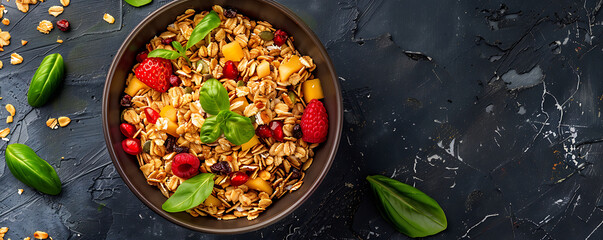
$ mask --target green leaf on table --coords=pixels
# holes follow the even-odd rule
[[[204,38],[212,30],[220,26],[221,21],[217,13],[213,10],[205,16],[195,27],[192,32],[187,43],[186,50],[193,46]]]
[[[195,207],[203,203],[211,193],[213,189],[214,181],[214,174],[208,173],[202,173],[186,180],[180,184],[173,195],[162,205],[162,209],[168,212],[179,212],[187,210]]]
[[[250,118],[242,116],[238,114],[228,110],[228,116],[225,120],[224,124],[221,126],[225,136],[230,142],[236,145],[241,145],[249,141],[255,134],[255,130]]]
[[[444,212],[436,201],[416,188],[387,177],[379,175],[375,175],[366,177],[379,203],[379,208],[383,217],[387,220],[400,232],[410,237],[423,237],[439,233],[447,228],[447,220]]]
[[[8,167],[14,177],[29,186],[41,192],[52,195],[58,195],[61,191],[61,182],[54,168],[47,162],[41,158],[28,146],[23,144],[16,143],[14,144],[10,144],[6,147],[5,154],[5,159]]]
[[[228,93],[225,87],[217,80],[212,78],[206,81],[201,88],[199,95],[199,99],[202,107],[204,111],[212,115],[217,115],[220,111],[225,110],[229,110],[230,106],[229,98]]]
[[[152,0],[123,0],[126,2],[131,5],[135,7],[140,7],[148,4],[152,2]]]
[[[168,59],[175,59],[181,56],[180,53],[179,53],[175,51],[163,49],[155,49],[148,54],[148,57],[156,57]]]

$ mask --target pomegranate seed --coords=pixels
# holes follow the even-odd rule
[[[160,118],[160,114],[156,111],[149,107],[148,107],[144,109],[144,112],[148,121],[153,124],[156,124],[157,119]]]
[[[274,120],[270,122],[269,125],[271,132],[273,138],[278,141],[283,141],[284,137],[283,126],[284,125],[282,121],[276,120]]]
[[[249,178],[249,177],[246,173],[242,172],[236,172],[231,175],[231,177],[230,184],[233,186],[238,186],[243,184],[247,182]]]
[[[120,125],[120,130],[124,136],[125,136],[128,138],[132,138],[136,132],[136,128],[132,125],[127,123],[123,123],[121,124]]]
[[[56,24],[59,29],[64,32],[68,31],[69,29],[70,31],[70,25],[68,21],[64,19],[57,21]]]
[[[200,160],[195,156],[191,154],[187,153],[178,153],[174,158],[172,165],[172,170],[173,174],[179,177],[186,179],[190,178],[198,174],[199,172]]]
[[[122,141],[122,147],[125,152],[131,155],[136,155],[140,153],[141,153],[142,149],[141,147],[140,140],[139,139],[129,138]]]
[[[148,56],[148,54],[149,52],[145,50],[145,51],[138,53],[136,57],[137,62],[139,62],[139,63],[145,60]]]
[[[288,36],[289,35],[285,32],[279,29],[274,33],[274,37],[273,39],[274,43],[278,46],[281,46],[286,43]]]
[[[162,39],[162,44],[167,45],[171,45],[171,42],[175,40],[174,38],[165,38],[167,39]]]
[[[256,130],[256,135],[262,138],[267,138],[272,137],[272,133],[270,129],[267,125],[259,125]]]
[[[239,73],[236,65],[231,61],[227,61],[223,69],[223,78],[234,79],[236,79],[237,78]]]
[[[173,75],[171,75],[169,79],[170,84],[173,86],[179,86],[181,82],[181,81],[177,76]]]

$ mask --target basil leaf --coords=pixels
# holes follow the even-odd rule
[[[207,80],[202,86],[199,94],[200,96],[200,102],[204,111],[212,115],[217,115],[220,111],[225,110],[229,110],[230,104],[227,91],[222,84],[217,80],[212,78]]]
[[[152,0],[123,0],[126,2],[131,5],[135,7],[138,7],[143,6],[152,2]]]
[[[207,118],[203,124],[200,130],[200,140],[204,143],[212,143],[216,141],[220,137],[222,133],[222,126],[225,120],[226,114],[229,111],[222,111],[218,115]]]
[[[176,41],[172,41],[172,45],[174,48],[175,49],[184,57],[186,56],[185,53],[186,55],[186,50],[184,48],[180,43],[181,42]]]
[[[208,14],[196,25],[191,34],[187,43],[186,50],[193,46],[200,41],[212,30],[220,26],[221,21],[217,13],[213,10]]]
[[[41,62],[32,79],[27,93],[28,103],[34,107],[39,107],[43,105],[47,102],[63,80],[64,74],[64,64],[62,56],[57,53],[46,56]]]
[[[148,57],[157,57],[167,59],[175,59],[181,56],[180,55],[178,52],[170,50],[162,49],[155,49],[148,54]]]
[[[44,160],[37,155],[31,148],[23,144],[15,143],[7,146],[5,152],[5,157],[8,167],[15,178],[16,178],[27,185],[43,193],[54,195],[58,195],[61,191],[61,182],[54,168]]]
[[[253,125],[251,121],[248,117],[245,117],[231,111],[228,111],[229,116],[226,119],[223,125],[221,126],[225,136],[230,142],[236,145],[241,145],[249,141],[255,134],[255,130]]]
[[[379,175],[374,175],[366,178],[370,184],[372,190],[379,201],[381,213],[383,217],[393,224],[398,231],[410,237],[423,237],[435,234],[440,232],[447,228],[447,220],[444,212],[436,201],[419,190],[413,187],[390,178]]]
[[[173,195],[162,205],[162,209],[168,212],[179,212],[187,210],[195,207],[203,203],[205,200],[211,193],[213,189],[214,181],[214,174],[208,173],[202,173],[186,180],[180,184]]]

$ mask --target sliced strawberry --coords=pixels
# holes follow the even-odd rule
[[[170,86],[170,82],[169,80],[172,73],[172,65],[170,61],[166,59],[160,58],[145,58],[136,69],[135,72],[136,77],[148,86],[155,90],[160,92],[164,92],[168,90]]]

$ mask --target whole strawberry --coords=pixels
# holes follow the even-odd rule
[[[327,137],[328,129],[328,116],[326,110],[321,102],[313,98],[308,104],[302,116],[301,121],[301,128],[303,135],[303,141],[310,143],[320,143],[325,141]]]
[[[153,57],[144,59],[136,69],[135,72],[136,77],[148,86],[155,90],[161,92],[165,92],[169,89],[170,85],[169,79],[172,74],[172,65],[170,61],[166,59],[160,58],[151,58]]]

